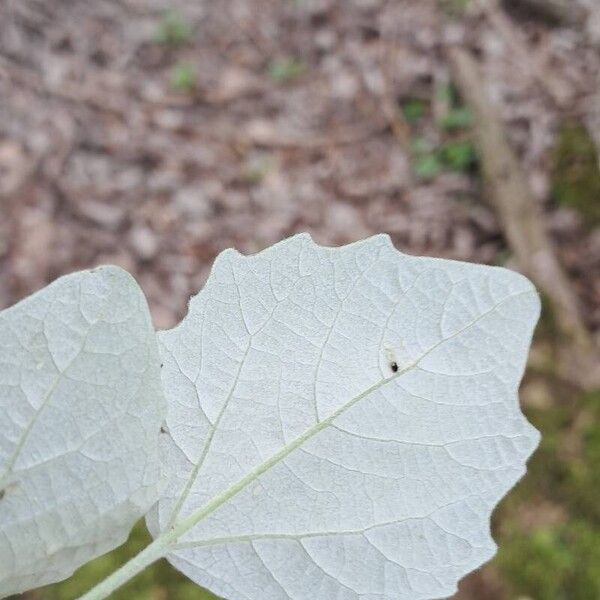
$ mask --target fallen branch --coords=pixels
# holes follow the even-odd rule
[[[489,100],[482,85],[482,76],[474,57],[462,47],[455,46],[448,49],[448,54],[455,81],[464,100],[471,108],[475,117],[474,134],[480,157],[482,174],[488,190],[488,198],[498,217],[507,240],[522,271],[528,275],[549,301],[561,340],[559,372],[563,377],[586,389],[600,387],[600,352],[586,328],[580,314],[579,302],[560,263],[557,258],[544,226],[543,218],[534,201],[524,171],[506,138],[500,116]]]

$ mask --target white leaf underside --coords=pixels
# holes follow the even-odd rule
[[[124,542],[132,526],[157,499],[159,478],[158,433],[164,414],[157,343],[144,296],[132,277],[118,267],[104,267],[67,276],[0,314],[0,524],[0,597],[66,578],[80,565]]]
[[[488,523],[494,506],[524,473],[526,461],[538,443],[539,435],[520,412],[517,392],[540,302],[528,279],[504,269],[400,254],[383,235],[337,249],[320,247],[301,234],[249,258],[228,250],[219,256],[204,290],[192,300],[187,317],[173,330],[159,334],[164,389],[168,400],[168,435],[164,435],[163,463],[170,485],[147,521],[154,536],[182,523],[191,525],[168,554],[169,561],[193,580],[229,600],[343,600],[426,599],[452,596],[459,579],[495,554]]]

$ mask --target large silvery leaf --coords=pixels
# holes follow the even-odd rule
[[[164,411],[156,337],[142,291],[127,273],[115,267],[103,267],[61,278],[44,289],[0,314],[0,597],[68,577],[81,564],[123,542],[134,524],[157,498],[159,477],[158,438]]]
[[[538,434],[520,412],[517,393],[540,301],[526,278],[503,269],[400,254],[384,235],[337,249],[319,247],[302,234],[248,258],[229,250],[219,256],[204,290],[192,300],[187,318],[175,329],[160,334],[163,384],[169,407],[164,457],[171,484],[147,521],[154,535],[170,541],[167,559],[195,582],[230,600],[431,599],[453,595],[458,579],[490,558],[496,550],[488,528],[492,508],[524,473],[525,463],[538,441]]]

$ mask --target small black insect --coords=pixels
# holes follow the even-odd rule
[[[0,499],[1,501],[4,497],[6,492],[3,488],[1,491],[0,489]]]
[[[162,369],[164,367],[164,363],[161,363],[160,366]]]
[[[384,346],[385,354],[388,364],[390,368],[393,373],[398,373],[399,368],[394,350],[387,342]]]

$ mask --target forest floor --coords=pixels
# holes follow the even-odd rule
[[[401,251],[519,268],[506,241],[507,235],[489,203],[472,134],[473,115],[453,83],[446,50],[458,43],[475,55],[483,73],[482,83],[499,113],[508,139],[526,173],[532,195],[581,307],[583,322],[597,341],[600,330],[600,16],[585,12],[595,0],[573,1],[567,18],[512,9],[514,3],[477,0],[95,0],[0,0],[0,309],[7,306],[65,273],[103,263],[119,264],[133,273],[148,296],[156,327],[171,327],[185,314],[188,298],[203,285],[216,254],[229,246],[250,254],[294,233],[307,230],[321,244],[337,245],[386,231]],[[559,341],[550,314],[546,313],[539,328],[521,397],[527,414],[544,436],[528,475],[495,513],[493,528],[501,550],[495,559],[463,582],[457,599],[595,600],[600,597],[600,395],[560,380],[547,366]],[[114,598],[185,599],[209,597],[161,563],[141,575]],[[67,582],[25,595],[32,600],[71,598],[134,551],[147,535],[140,525],[128,545],[89,565]]]

